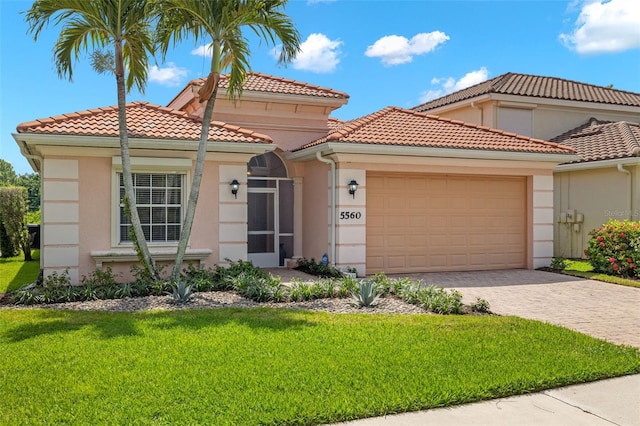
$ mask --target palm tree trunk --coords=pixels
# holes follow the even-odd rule
[[[128,137],[128,132],[126,122],[126,100],[122,46],[121,40],[116,40],[115,45],[115,56],[117,91],[119,133],[121,152],[125,195],[129,210],[132,225],[134,232],[136,248],[139,250],[139,256],[146,271],[156,280],[160,280],[160,277],[156,269],[147,244],[141,224],[137,208],[132,176]]]
[[[199,194],[199,190],[202,178],[207,147],[209,131],[218,88],[219,77],[219,73],[214,73],[215,85],[205,108],[202,120],[202,127],[191,189],[188,202],[175,261],[174,267],[172,273],[172,280],[177,281],[179,276],[187,245],[190,236],[197,203]]]

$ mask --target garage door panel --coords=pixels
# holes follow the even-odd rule
[[[470,270],[526,267],[526,178],[474,176],[398,174],[388,175],[374,173],[367,176],[367,268],[370,273],[384,271],[389,273],[398,272],[452,270]]]

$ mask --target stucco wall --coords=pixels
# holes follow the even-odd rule
[[[310,161],[305,164],[305,174],[303,185],[304,196],[302,205],[303,221],[302,227],[303,231],[303,251],[302,255],[307,258],[313,258],[318,262],[324,253],[330,254],[329,241],[329,222],[328,218],[329,212],[329,165],[316,161]]]
[[[544,106],[540,105],[534,111],[534,137],[547,140],[580,126],[588,122],[590,118],[607,121],[625,121],[640,122],[639,113],[628,113],[612,110],[608,111],[605,109],[581,109],[556,106]]]
[[[632,174],[633,181],[632,188],[634,192],[633,201],[630,209],[628,198],[628,178],[626,174],[619,172],[615,165],[611,167],[555,173],[554,196],[555,236],[554,255],[559,257],[576,258],[583,257],[590,231],[598,227],[610,219],[622,220],[627,219],[639,220],[640,216],[637,190],[639,179],[638,167],[625,166]],[[559,223],[561,212],[573,211],[584,216],[584,222],[577,227],[572,223]]]

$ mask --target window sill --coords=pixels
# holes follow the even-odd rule
[[[103,263],[111,263],[134,262],[138,261],[137,253],[132,249],[119,249],[115,250],[91,251],[90,255],[96,261],[96,270],[102,270]],[[213,253],[211,249],[187,249],[184,258],[185,261],[191,261],[198,260],[200,267],[204,267],[205,259]],[[166,249],[150,248],[151,255],[154,261],[171,261],[175,259],[176,255],[176,248]]]

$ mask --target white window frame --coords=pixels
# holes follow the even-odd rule
[[[132,173],[178,174],[183,175],[181,205],[183,206],[181,219],[183,222],[186,211],[186,206],[190,189],[190,179],[192,167],[192,159],[163,158],[141,157],[132,157],[131,164]],[[122,164],[121,157],[112,157],[111,217],[111,248],[133,248],[133,242],[120,242],[120,187],[118,174],[122,172]],[[157,248],[168,247],[176,247],[179,241],[172,241],[170,242],[148,242],[148,246]]]

